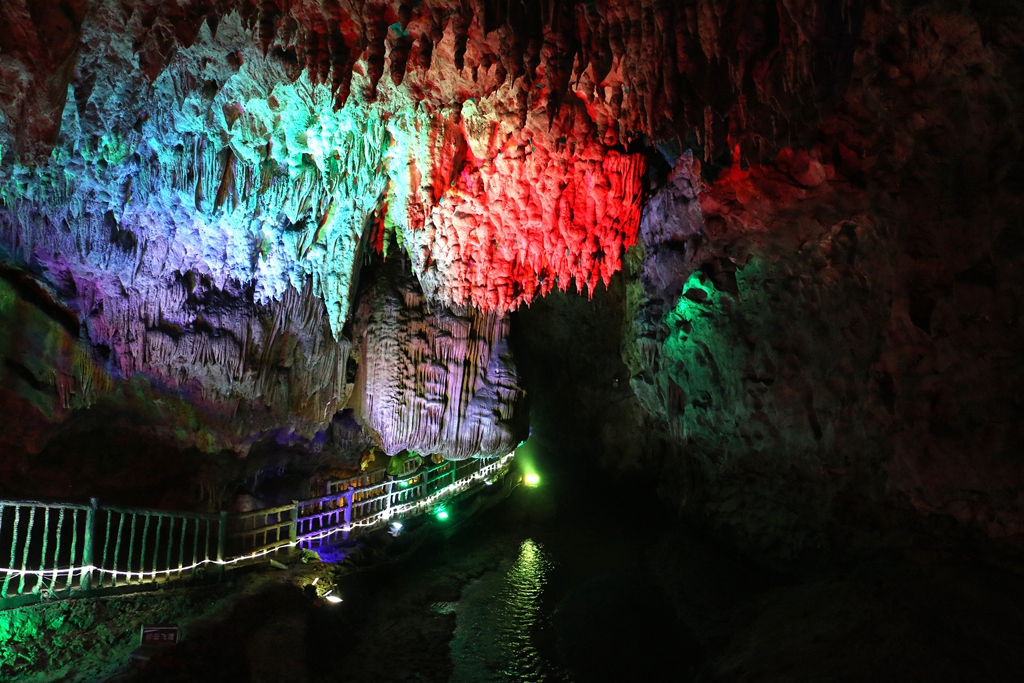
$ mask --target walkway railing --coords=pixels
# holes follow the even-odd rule
[[[19,567],[24,571],[4,573],[0,586],[0,600],[12,595],[71,589],[75,580],[73,574],[60,572],[58,568],[65,566],[88,566],[92,564],[91,551],[92,547],[91,530],[94,518],[94,508],[86,505],[52,504],[34,501],[0,501],[0,548],[9,548],[8,567]],[[78,579],[87,585],[88,577],[83,573]],[[6,554],[0,550],[0,562],[4,561]]]
[[[343,540],[354,530],[365,531],[385,526],[395,519],[422,513],[441,500],[456,494],[474,482],[496,477],[511,461],[512,454],[501,458],[448,461],[411,472],[397,478],[385,480],[382,473],[374,472],[347,480],[327,483],[328,495],[297,503],[296,538],[300,547],[311,548]]]
[[[8,548],[9,554],[0,550],[0,609],[44,599],[66,597],[77,591],[142,585],[196,577],[215,567],[221,575],[226,567],[251,563],[277,553],[321,547],[347,540],[352,533],[364,533],[387,525],[398,519],[418,515],[483,481],[497,479],[508,469],[514,454],[499,458],[475,459],[409,467],[394,479],[379,470],[348,479],[327,482],[326,495],[272,508],[240,513],[203,514],[131,509],[101,505],[93,498],[90,505],[0,500],[0,549]]]
[[[98,587],[147,583],[194,576],[211,559],[223,559],[223,540],[225,512],[218,515],[125,509],[109,506],[97,506],[95,517],[99,533],[93,533],[94,538],[103,540],[93,551],[92,561],[95,565],[93,586]]]

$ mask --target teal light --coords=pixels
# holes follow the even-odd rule
[[[439,506],[433,511],[437,519],[443,521],[447,520],[449,518],[449,514],[444,506]]]

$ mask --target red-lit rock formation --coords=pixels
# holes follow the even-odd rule
[[[612,275],[621,268],[621,255],[635,242],[640,208],[642,157],[607,150],[593,139],[586,127],[555,139],[541,122],[534,120],[484,163],[467,163],[440,201],[412,204],[410,211],[425,218],[405,235],[415,269],[429,298],[451,305],[474,305],[487,311],[510,311],[555,289],[574,288],[581,292],[593,291],[599,282],[607,285]],[[586,116],[581,104],[566,116]]]

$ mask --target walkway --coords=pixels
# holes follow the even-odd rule
[[[46,599],[61,599],[117,587],[126,591],[138,586],[181,579],[203,579],[210,568],[222,575],[225,569],[261,561],[269,556],[298,549],[313,549],[343,542],[353,534],[365,533],[432,510],[444,501],[472,488],[502,478],[510,465],[515,453],[504,456],[411,466],[398,477],[389,478],[380,469],[348,479],[327,482],[325,495],[273,508],[237,513],[206,514],[120,508],[101,504],[94,498],[90,505],[0,500],[0,549],[0,565],[0,610]]]

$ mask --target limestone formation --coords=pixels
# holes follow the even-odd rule
[[[581,393],[581,404],[623,405],[622,430],[600,429],[599,462],[645,466],[665,496],[748,544],[779,553],[824,547],[853,522],[950,519],[993,537],[1024,534],[1024,469],[1017,454],[1021,433],[1022,258],[1024,15],[1016,3],[930,4],[816,0],[602,0],[580,3],[563,0],[8,0],[0,8],[0,404],[9,417],[0,433],[0,487],[27,493],[37,468],[61,469],[72,444],[103,433],[132,464],[176,459],[174,472],[231,487],[217,464],[269,441],[314,451],[353,408],[364,430],[344,443],[466,457],[508,450],[527,433],[523,363],[511,354],[518,311],[560,290],[601,297],[625,317],[621,369],[595,368],[615,391]]]
[[[405,449],[423,454],[440,454],[453,460],[479,455],[502,455],[514,449],[524,434],[524,394],[509,344],[509,318],[498,313],[483,313],[473,308],[452,309],[429,306],[407,264],[397,264],[391,261],[375,274],[361,301],[354,327],[355,353],[359,360],[356,384],[356,415],[386,453],[394,455]]]

